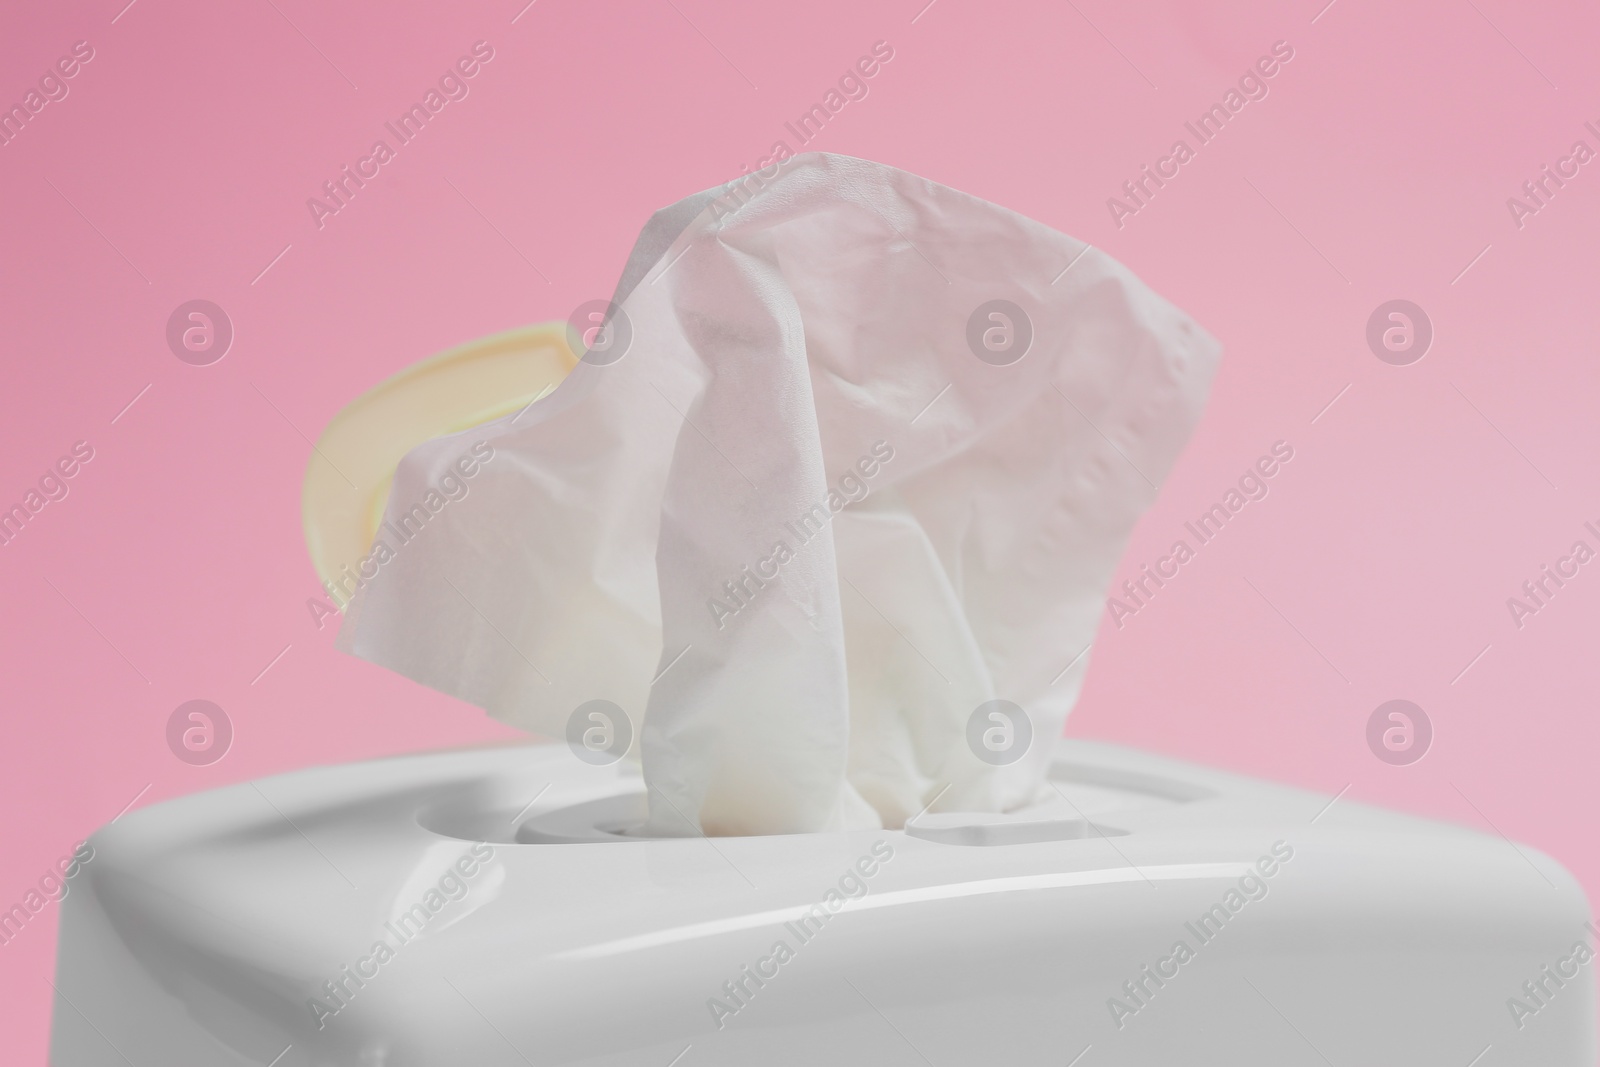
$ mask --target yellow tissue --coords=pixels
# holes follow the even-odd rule
[[[408,451],[431,438],[456,432],[508,415],[555,388],[578,361],[567,341],[568,324],[558,321],[520,328],[462,345],[410,366],[358,397],[332,418],[314,447],[302,489],[302,521],[308,550],[318,578],[326,587],[348,564],[352,570],[371,545],[383,515],[395,468]]]

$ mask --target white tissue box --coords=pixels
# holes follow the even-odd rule
[[[642,781],[622,769],[589,766],[558,745],[450,752],[305,771],[166,802],[125,816],[93,837],[94,856],[64,900],[51,1054],[55,1067],[585,1064],[696,1067],[707,1064],[1054,1065],[1530,1064],[1587,1067],[1594,1063],[1594,933],[1579,885],[1553,859],[1495,837],[1100,744],[1063,743],[1046,803],[1006,816],[923,815],[910,830],[709,839],[636,840],[623,832],[643,814]]]

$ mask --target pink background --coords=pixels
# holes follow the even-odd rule
[[[6,741],[0,751],[0,910],[16,903],[56,859],[123,808],[295,768],[512,736],[478,711],[336,652],[305,606],[318,590],[300,534],[299,491],[312,440],[341,405],[397,369],[464,340],[565,314],[608,293],[647,213],[754,164],[874,41],[887,40],[895,57],[810,146],[884,161],[1015,209],[1108,250],[1222,340],[1227,351],[1204,422],[1129,549],[1124,574],[1157,557],[1276,440],[1293,445],[1294,461],[1135,617],[1103,626],[1070,730],[1496,831],[1554,854],[1600,892],[1600,835],[1595,834],[1598,561],[1518,629],[1505,600],[1600,521],[1595,294],[1600,288],[1600,162],[1589,165],[1519,230],[1505,201],[1600,121],[1593,10],[1484,0],[1204,3],[979,4],[958,0],[751,5],[722,0],[484,2],[317,5],[306,0],[107,0],[83,5],[14,5],[0,40],[0,103],[16,100],[80,38],[96,56],[0,155],[5,387],[0,394],[0,505],[12,505],[80,438],[95,457],[0,555]],[[304,204],[479,38],[496,51],[470,88],[319,231]],[[1222,133],[1119,230],[1105,203],[1279,39],[1296,55]],[[53,903],[0,952],[0,1032],[6,1063],[44,1060],[57,909]],[[180,363],[163,341],[168,314],[197,296],[222,304],[238,332],[227,358],[207,368]],[[217,701],[236,724],[232,752],[208,768],[179,763],[163,738],[168,714],[194,697]],[[1420,303],[1437,331],[1427,358],[1404,368],[1379,362],[1363,340],[1368,314],[1394,297]],[[1367,750],[1367,716],[1393,697],[1420,703],[1438,735],[1421,763],[1393,768]]]

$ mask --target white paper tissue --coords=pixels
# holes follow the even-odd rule
[[[935,810],[1005,810],[1031,801],[1078,690],[1110,578],[1131,529],[1194,427],[1215,368],[1219,346],[1189,319],[1102,252],[1012,212],[890,167],[847,157],[811,153],[660,211],[643,230],[618,286],[610,332],[554,392],[517,415],[415,448],[396,471],[385,531],[422,527],[367,580],[340,635],[341,647],[535,732],[562,737],[574,708],[595,698],[613,701],[638,722],[652,833],[760,834],[899,825],[938,798]],[[973,753],[967,729],[978,706],[999,697],[1025,708],[1035,741],[1021,759],[999,767]],[[487,446],[493,458],[474,465],[470,498],[432,510],[427,494]]]

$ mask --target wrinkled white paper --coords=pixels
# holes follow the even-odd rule
[[[761,834],[900,825],[937,798],[937,810],[1006,810],[1032,801],[1076,696],[1111,576],[1135,521],[1148,505],[1198,419],[1220,351],[1212,338],[1104,253],[1007,210],[892,168],[852,158],[814,153],[660,211],[645,228],[623,273],[610,332],[559,387],[518,415],[417,447],[396,472],[384,530],[421,527],[367,578],[340,636],[341,647],[532,731],[560,737],[579,704],[610,699],[638,724],[653,833]],[[1034,741],[1020,760],[998,766],[975,755],[968,724],[979,706],[999,697],[1025,708]],[[464,499],[430,510],[427,496],[483,443]]]

